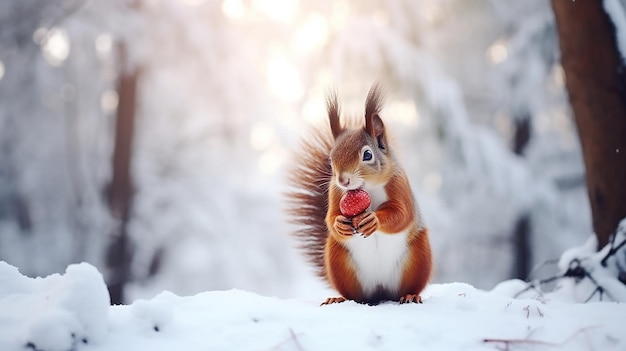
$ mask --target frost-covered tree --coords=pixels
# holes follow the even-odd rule
[[[200,290],[237,287],[285,295],[292,273],[289,250],[279,204],[280,184],[257,172],[259,151],[250,146],[250,133],[254,130],[267,131],[270,104],[264,99],[264,84],[255,67],[255,52],[249,51],[236,24],[226,21],[219,2],[139,2],[141,6],[132,6],[126,1],[94,2],[51,2],[40,8],[37,1],[15,1],[2,4],[7,19],[0,61],[3,68],[0,120],[3,149],[2,174],[8,181],[1,184],[0,258],[14,264],[29,275],[43,275],[62,270],[69,263],[85,260],[99,265],[111,285],[125,284],[127,278],[136,283],[134,291],[159,291],[165,287],[180,293],[192,293]],[[129,246],[136,251],[129,274],[121,279],[103,265],[112,233],[123,217],[111,216],[106,189],[113,179],[115,119],[125,100],[116,83],[123,72],[131,72],[139,66],[143,72],[137,88],[136,132],[130,167],[134,181],[134,199],[128,226]],[[117,43],[126,46],[128,59],[123,62],[118,60]],[[52,10],[72,5],[69,12],[57,19]],[[263,163],[269,170],[275,162],[270,158]]]
[[[107,62],[99,57],[94,45],[100,21],[87,12],[81,21],[71,20],[83,9],[81,1],[6,1],[0,4],[0,62],[2,67],[0,77],[0,142],[1,146],[0,175],[0,258],[19,266],[24,273],[32,275],[47,274],[62,270],[70,263],[86,259],[97,264],[101,262],[100,249],[107,238],[101,234],[109,225],[108,213],[101,194],[109,168],[110,125],[107,111],[101,108],[101,96],[109,90],[110,81],[99,78],[107,72]]]

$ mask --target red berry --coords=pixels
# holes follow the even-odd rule
[[[353,190],[350,190],[345,193],[341,199],[339,204],[341,213],[345,216],[350,218],[355,216],[361,213],[367,209],[370,205],[371,201],[369,194],[365,191],[361,189],[357,189]]]

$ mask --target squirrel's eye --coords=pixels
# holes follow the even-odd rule
[[[369,150],[365,150],[363,154],[362,160],[365,161],[371,161],[373,157],[372,152]]]

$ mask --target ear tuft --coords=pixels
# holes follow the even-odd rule
[[[383,99],[381,86],[377,83],[371,87],[366,100],[365,109],[365,131],[370,135],[376,139],[378,143],[378,147],[381,151],[386,152],[387,148],[384,123],[380,117],[379,114],[382,108],[382,101]]]
[[[379,83],[374,83],[370,89],[367,96],[365,106],[365,114],[366,122],[371,116],[375,114],[379,114],[382,108],[382,102],[383,98],[382,89]]]
[[[328,92],[326,100],[328,115],[332,134],[335,139],[340,135],[343,131],[340,124],[340,108],[337,94],[335,90]]]
[[[388,152],[387,151],[387,143],[385,129],[384,124],[382,120],[378,114],[375,114],[372,119],[372,130],[370,134],[377,139],[378,148],[384,153]]]
[[[375,130],[377,126],[374,125],[374,120],[376,116],[384,130],[384,126],[382,126],[382,122],[380,119],[379,114],[382,108],[382,90],[379,84],[377,83],[371,87],[366,100],[365,107],[365,129],[367,133],[376,138],[378,135]]]

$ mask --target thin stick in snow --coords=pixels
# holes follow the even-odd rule
[[[599,327],[597,326],[588,326],[580,329],[561,342],[557,343],[557,342],[544,341],[544,340],[529,339],[530,333],[526,338],[522,339],[515,339],[493,338],[487,338],[483,339],[483,343],[490,343],[497,344],[496,346],[499,350],[508,351],[512,345],[526,344],[535,345],[541,345],[555,347],[563,347],[579,334],[585,332],[590,329]]]
[[[298,351],[304,351],[303,347],[300,343],[295,333],[292,328],[289,328],[289,332],[290,336],[286,339],[280,342],[270,349],[268,350],[277,350],[281,349],[283,345],[292,340],[295,346]]]

